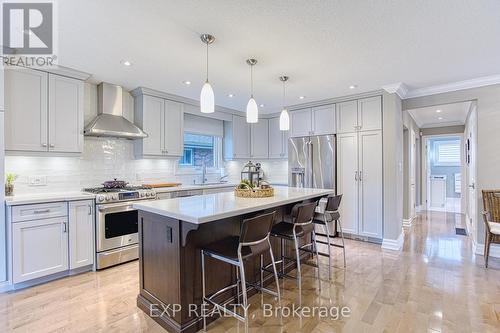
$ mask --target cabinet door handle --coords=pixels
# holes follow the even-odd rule
[[[35,210],[34,213],[37,214],[49,213],[50,211],[50,209],[45,209],[43,210]]]
[[[359,181],[362,181],[362,171],[359,171]]]
[[[42,143],[41,146],[43,147],[47,147],[47,144],[46,143]]]
[[[92,207],[89,203],[88,208],[88,215],[92,215]]]
[[[355,171],[355,181],[358,181],[358,171]]]
[[[65,222],[63,222],[63,233],[67,233],[67,223]]]
[[[49,147],[54,148],[56,146],[54,144],[50,144]]]

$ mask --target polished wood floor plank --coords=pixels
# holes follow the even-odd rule
[[[303,266],[302,304],[309,306],[348,306],[352,312],[350,317],[333,320],[329,318],[284,318],[281,326],[279,318],[266,318],[261,307],[261,295],[254,295],[250,300],[250,332],[433,332],[500,332],[500,260],[490,257],[490,269],[484,269],[483,257],[473,255],[470,238],[455,234],[455,225],[463,219],[462,215],[437,212],[423,212],[418,217],[411,228],[406,231],[403,251],[398,252],[382,250],[378,245],[350,240],[346,241],[347,267],[344,271],[341,250],[335,249],[332,276],[329,282],[326,258],[321,258],[322,289],[319,293],[315,268]],[[95,273],[91,272],[55,281],[27,289],[0,295],[0,332],[165,332],[162,328],[136,307],[136,298],[138,291],[138,263],[134,262]],[[209,333],[244,332],[244,325],[231,318],[222,318],[209,325]],[[298,301],[298,290],[295,281],[281,281],[283,304],[290,307]],[[273,298],[265,295],[263,301],[275,305]]]

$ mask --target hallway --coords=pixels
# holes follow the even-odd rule
[[[350,307],[351,316],[336,320],[329,318],[285,318],[281,328],[277,318],[264,318],[260,305],[260,294],[252,297],[250,332],[471,332],[498,332],[500,328],[500,260],[491,257],[489,270],[484,269],[482,257],[474,257],[468,237],[455,235],[455,215],[438,212],[421,212],[410,229],[406,232],[404,250],[400,252],[381,250],[380,245],[347,240],[347,270],[341,269],[342,259],[341,251],[335,250],[334,267],[331,280],[328,284],[326,259],[322,257],[322,292],[318,294],[314,268],[305,266],[303,273],[302,303],[308,306]],[[136,298],[138,291],[138,263],[134,262],[95,273],[87,273],[20,291],[0,295],[0,332],[46,332],[59,331],[82,332],[165,332],[152,319],[144,315],[136,306]],[[244,332],[242,325],[232,318],[223,318],[210,325],[208,332]],[[297,301],[297,289],[295,281],[288,280],[281,283],[283,290],[283,306],[290,306]],[[264,301],[271,304],[276,302],[265,296]]]

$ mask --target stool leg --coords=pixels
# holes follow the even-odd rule
[[[344,238],[343,231],[340,220],[338,220],[334,222],[337,223],[338,223],[341,234],[342,243],[343,257],[344,264],[344,268],[346,267],[346,263],[345,248]]]
[[[299,290],[299,306],[301,306],[301,270],[300,257],[298,241],[295,230],[295,226],[293,230],[294,241],[294,245],[296,257],[297,271],[297,282]]]
[[[280,247],[281,263],[281,274],[284,274],[284,270],[285,266],[284,261],[284,239],[282,238],[280,238],[280,243],[281,249]]]
[[[328,250],[328,266],[329,280],[331,280],[331,251],[330,240],[330,236],[327,218],[326,219],[326,214],[325,216],[325,225],[324,225],[326,237],[328,245],[327,244]]]
[[[240,281],[239,272],[239,268],[238,266],[234,266],[236,271],[236,281],[237,299],[237,303],[240,304]]]
[[[241,257],[241,253],[238,253],[239,259],[239,265],[241,280],[242,293],[243,301],[243,306],[245,322],[245,332],[249,331],[248,330],[248,302],[247,298],[246,281],[245,274],[244,263]]]
[[[282,324],[282,319],[281,302],[281,298],[279,282],[275,261],[271,245],[270,241],[268,239],[269,246],[269,250],[272,264],[273,268],[274,275],[277,291],[278,299],[278,303],[280,310],[280,324]]]
[[[264,277],[264,273],[263,269],[264,265],[263,260],[263,256],[261,253],[260,258],[260,285],[261,291],[260,289],[261,299],[261,307],[263,304],[263,289],[264,285],[263,281]]]
[[[204,312],[206,308],[206,304],[207,304],[205,300],[206,296],[205,274],[205,255],[203,249],[201,252],[201,257],[202,285],[202,308],[203,326],[203,330],[205,333],[206,329],[206,315]]]
[[[312,232],[313,241],[313,245],[316,253],[316,257],[317,271],[318,277],[319,291],[321,291],[321,283],[320,272],[319,259],[319,255],[317,247],[316,238],[316,234],[314,228]]]

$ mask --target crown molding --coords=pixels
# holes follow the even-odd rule
[[[455,82],[446,84],[438,85],[422,88],[414,89],[407,92],[405,99],[413,98],[450,92],[487,86],[496,84],[500,84],[500,75],[494,75],[490,76],[486,76],[473,79]]]
[[[408,87],[402,82],[397,82],[399,83],[395,83],[383,86],[382,89],[389,93],[396,93],[401,99],[405,99],[408,93]]]
[[[305,103],[292,105],[287,106],[288,111],[293,111],[302,109],[322,106],[326,105],[339,103],[359,99],[372,97],[379,96],[383,94],[383,90],[372,91],[368,92],[349,95],[332,98],[321,100],[313,101]],[[278,115],[281,113],[279,112],[272,114]]]

